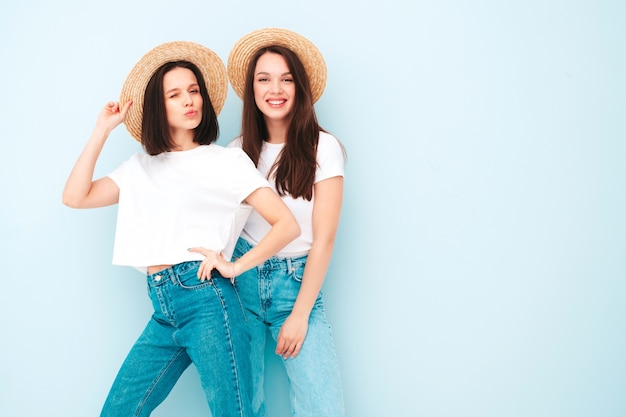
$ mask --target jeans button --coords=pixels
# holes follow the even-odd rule
[[[162,277],[161,275],[158,275],[154,277],[154,279],[157,283],[158,282],[160,281]]]

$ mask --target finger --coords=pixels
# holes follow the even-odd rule
[[[194,247],[186,249],[190,252],[199,253],[204,255],[207,256],[213,252],[211,250],[200,247]]]
[[[285,340],[279,336],[276,347],[275,352],[277,355],[282,356],[285,354],[287,346]]]
[[[103,111],[107,112],[108,113],[115,113],[115,103],[111,101],[112,102],[107,102],[103,109]]]
[[[127,101],[129,102],[124,103],[120,111],[121,116],[124,118],[126,114],[133,102],[132,101],[132,100]]]
[[[281,356],[284,360],[288,359],[293,356],[292,355],[294,350],[294,345],[288,345],[285,350],[283,354]]]
[[[293,358],[297,356],[300,352],[303,344],[300,342],[296,344],[294,349],[291,355],[291,358]]]
[[[202,281],[203,281],[210,278],[210,270],[212,270],[207,267],[206,260],[204,261],[201,262],[198,271],[198,278]]]

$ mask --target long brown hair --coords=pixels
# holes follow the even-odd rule
[[[201,122],[194,130],[194,142],[204,145],[215,142],[219,134],[219,128],[216,114],[210,99],[202,73],[195,64],[187,61],[176,61],[163,64],[152,76],[146,87],[143,112],[141,142],[146,152],[151,155],[155,155],[172,150],[175,145],[171,137],[165,107],[163,85],[163,77],[171,70],[179,67],[191,70],[195,75],[203,101]]]
[[[313,188],[317,166],[317,148],[320,131],[325,131],[319,126],[314,109],[310,84],[303,65],[295,53],[288,49],[280,46],[271,46],[260,49],[252,58],[247,71],[243,95],[242,136],[242,147],[257,167],[258,165],[263,142],[270,138],[263,114],[255,104],[253,84],[256,64],[261,55],[269,52],[278,54],[284,57],[293,79],[296,89],[294,106],[285,144],[275,163],[268,172],[268,179],[274,175],[277,192],[281,195],[289,194],[294,198],[302,197],[310,201],[313,196]]]

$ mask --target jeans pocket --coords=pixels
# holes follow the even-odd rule
[[[291,279],[299,283],[301,283],[303,278],[304,271],[306,263],[304,262],[293,262],[290,267],[289,271],[288,272]]]
[[[192,290],[200,290],[208,287],[212,285],[211,279],[206,279],[203,281],[200,280],[197,275],[197,268],[194,268],[176,276],[176,280],[178,284],[181,288]]]

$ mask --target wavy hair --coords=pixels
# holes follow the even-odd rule
[[[313,188],[317,166],[317,148],[320,131],[324,131],[318,123],[313,104],[311,89],[303,64],[294,52],[284,47],[276,46],[262,47],[251,59],[247,70],[243,95],[242,126],[242,147],[257,167],[263,143],[270,138],[263,114],[256,106],[253,87],[255,67],[259,58],[266,53],[274,53],[283,56],[292,75],[296,91],[286,143],[275,163],[268,172],[268,179],[274,178],[277,191],[280,195],[288,194],[295,198],[302,197],[310,201],[313,196]]]

